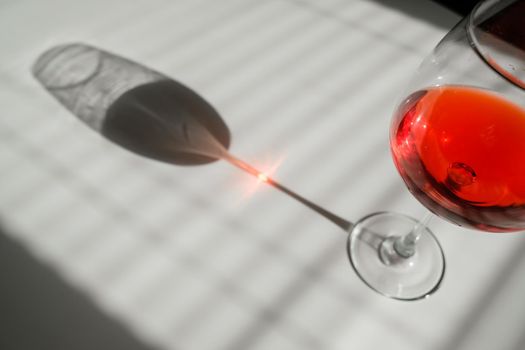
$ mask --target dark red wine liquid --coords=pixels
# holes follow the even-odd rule
[[[456,86],[434,88],[414,93],[402,103],[394,117],[391,133],[391,147],[396,166],[411,192],[431,211],[459,225],[495,232],[513,231],[525,228],[525,110],[513,103],[495,94],[485,90]]]

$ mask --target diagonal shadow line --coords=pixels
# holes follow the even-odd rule
[[[185,256],[177,257],[177,265],[183,264],[184,267],[196,272],[206,275],[211,283],[214,287],[214,293],[216,298],[218,291],[222,292],[222,295],[235,303],[243,309],[255,315],[267,315],[277,314],[279,311],[274,308],[269,308],[263,305],[259,299],[248,293],[243,290],[237,279],[222,276],[217,278],[218,274],[198,257],[192,256]],[[286,330],[286,335],[293,338],[297,342],[309,348],[308,344],[315,344],[319,343],[319,339],[304,329],[298,324],[291,320],[280,320],[280,327]],[[175,331],[169,329],[169,333],[179,338],[182,334],[186,337],[192,336],[196,328],[184,328],[193,332],[180,333],[179,330]],[[207,311],[201,308],[208,317],[211,310]]]
[[[99,40],[99,38],[107,36],[114,36],[125,32],[130,26],[134,26],[142,24],[139,22],[149,23],[150,26],[153,21],[152,18],[159,14],[159,9],[154,6],[143,6],[137,3],[137,5],[132,7],[129,11],[130,12],[120,11],[113,12],[110,21],[101,22],[101,20],[95,20],[90,23],[83,22],[83,28],[86,28],[85,32],[90,36],[83,40]],[[168,11],[164,11],[163,15]],[[117,27],[121,30],[116,30]],[[130,19],[134,19],[131,22]]]
[[[460,349],[464,343],[475,331],[478,324],[482,318],[487,312],[488,307],[495,296],[499,294],[513,275],[517,273],[521,262],[525,260],[525,240],[519,244],[519,246],[512,253],[500,270],[504,272],[496,275],[495,278],[479,297],[475,304],[471,306],[470,310],[460,324],[461,326],[455,327],[455,333],[446,338],[449,339],[443,345],[436,348],[441,350]]]
[[[209,57],[214,57],[217,52],[228,52],[232,46],[236,46],[241,45],[245,42],[253,43],[252,33],[266,29],[268,23],[288,23],[289,21],[282,9],[269,7],[260,9],[266,11],[261,13],[257,9],[265,2],[260,2],[248,10],[252,10],[241,16],[235,16],[220,28],[223,29],[228,26],[235,25],[240,21],[242,26],[238,29],[242,31],[241,35],[235,36],[229,35],[221,40],[217,40],[202,48],[199,51],[193,50],[191,56],[183,61],[179,61],[174,65],[178,71],[183,71],[197,67],[205,67],[211,63],[216,63]],[[268,47],[273,44],[276,40],[282,37],[284,33],[279,33],[269,38],[259,38],[254,45]],[[179,45],[178,50],[174,50],[163,55],[163,59],[169,61],[172,56],[177,56],[185,43],[184,42]],[[240,63],[249,59],[238,59],[234,65],[238,68]],[[257,58],[266,51],[262,51],[257,55],[249,55]],[[214,82],[216,79],[212,77],[211,81]],[[246,25],[245,21],[249,21]],[[248,25],[248,28],[244,28]],[[238,74],[238,72],[233,73]]]
[[[187,1],[182,8],[180,3],[175,6],[169,7],[160,12],[158,7],[154,6],[136,6],[131,13],[119,12],[118,17],[113,15],[109,24],[105,25],[101,25],[98,21],[93,21],[93,26],[86,32],[90,33],[90,38],[99,38],[108,35],[122,35],[123,31],[125,34],[131,25],[134,31],[143,27],[151,27],[152,22],[158,25],[164,20],[176,21],[180,18],[190,19],[187,12],[198,10],[200,8],[209,6],[209,0],[203,0],[197,1]],[[143,44],[155,44],[155,39],[148,42],[141,43],[140,48],[147,47]],[[134,19],[130,23],[130,18]],[[121,30],[114,30],[118,28]]]
[[[8,202],[9,206],[14,209],[18,207],[22,210],[25,204],[29,199],[34,200],[40,195],[45,193],[45,191],[41,191],[49,181],[45,178],[39,178],[29,186],[18,192],[17,196]],[[45,159],[45,153],[35,146],[29,146],[24,144],[21,139],[15,136],[15,132],[7,129],[4,124],[3,130],[0,130],[0,136],[2,136],[2,141],[9,141],[11,148],[16,141],[15,146],[21,153],[30,159],[34,160],[39,159]],[[53,159],[53,166],[49,169],[54,178],[61,180],[71,180],[72,178],[68,167],[60,164]],[[46,222],[42,222],[41,229],[41,233],[57,219],[63,216],[64,207],[57,207],[55,211],[48,213]],[[94,152],[90,149],[86,150],[79,154],[75,155],[81,159],[83,163],[96,161],[100,156],[99,152]],[[89,199],[96,195],[96,189],[86,184],[81,192],[83,197]],[[118,168],[116,176],[119,170],[123,171],[127,168]],[[50,161],[52,157],[48,157]]]
[[[308,170],[312,159],[322,159],[325,164],[329,163],[332,159],[337,157],[336,151],[343,145],[353,146],[347,141],[352,135],[366,131],[367,125],[371,125],[376,118],[368,118],[369,115],[373,115],[377,106],[371,105],[358,113],[363,116],[358,118],[349,118],[347,122],[340,125],[334,133],[330,135],[330,142],[323,142],[321,145],[312,143],[305,152],[309,157],[296,164],[294,173],[301,174]],[[332,101],[344,97],[340,95],[338,96],[331,96],[307,113],[304,114],[304,118],[300,122],[301,126],[308,125],[308,128],[299,127],[295,124],[281,130],[273,139],[277,141],[283,139],[289,142],[299,142],[303,139],[309,139],[309,133],[315,132],[316,125],[327,122],[321,118],[318,118],[319,115],[325,115],[330,113],[338,105]],[[337,183],[329,186],[337,191],[344,183],[343,178],[347,182],[350,177],[353,181],[362,175],[361,170],[366,168],[366,163],[360,162],[360,166],[365,166],[361,169],[351,165],[351,177],[346,169],[339,169],[337,172],[341,175]],[[384,149],[384,154],[388,154],[388,145],[382,144],[377,144],[374,149],[374,156],[381,156],[380,150]],[[350,82],[344,86],[348,88],[355,86],[356,82]],[[370,155],[366,158],[369,163],[374,158]],[[373,81],[373,77],[362,85],[363,89],[369,81]],[[294,139],[286,137],[288,135],[295,135]],[[387,132],[388,124],[385,127],[385,135]],[[360,173],[355,173],[357,169]],[[331,195],[335,191],[330,191]]]
[[[324,197],[330,198],[338,193],[347,184],[350,178],[353,184],[362,179],[368,166],[369,169],[371,162],[377,162],[380,160],[390,159],[389,154],[389,145],[381,140],[372,145],[372,148],[365,151],[366,157],[362,157],[355,163],[350,164],[346,169],[336,172],[341,175],[331,181],[329,187],[323,190]],[[359,118],[348,123],[343,127],[340,128],[340,132],[331,138],[331,143],[341,145],[345,144],[345,140],[348,136],[347,130],[354,130],[362,132],[370,122],[367,118]],[[320,149],[317,155],[312,158],[317,159],[322,156],[327,160],[325,155],[330,153],[328,145],[324,149]],[[372,106],[363,111],[362,115],[368,116],[375,108]],[[386,125],[385,134],[389,125]],[[384,205],[385,201],[379,201]],[[395,198],[388,198],[389,200]]]
[[[213,13],[214,16],[207,21],[206,25],[193,27],[185,33],[174,40],[172,36],[167,35],[165,40],[161,40],[155,41],[156,47],[151,49],[150,51],[144,51],[142,56],[143,58],[156,56],[159,55],[158,50],[164,53],[166,52],[166,47],[179,47],[183,45],[188,41],[197,40],[202,36],[209,32],[214,30],[218,26],[232,18],[237,16],[241,16],[246,12],[251,10],[264,3],[253,0],[243,1],[239,1],[233,5],[229,4],[231,6],[219,6],[219,11]],[[204,7],[209,6],[209,1],[203,2]],[[192,16],[188,16],[188,18],[192,18]]]
[[[205,321],[217,306],[216,300],[218,291],[222,292],[224,296],[233,301],[246,310],[254,311],[253,316],[257,317],[257,321],[251,324],[264,325],[263,329],[258,331],[255,327],[249,327],[255,333],[266,330],[269,326],[274,325],[273,321],[278,322],[280,330],[284,332],[286,336],[302,346],[302,347],[311,348],[312,344],[316,344],[315,349],[320,348],[317,345],[322,344],[322,339],[310,332],[297,322],[283,316],[281,311],[274,302],[269,306],[264,303],[256,297],[242,290],[242,285],[237,278],[229,282],[226,280],[219,281],[212,290],[214,297],[207,297],[205,301],[200,303],[189,312],[177,319],[185,320],[174,327],[170,328],[169,333],[174,334],[183,334],[186,336],[198,336],[197,330],[199,325]],[[302,282],[302,286],[306,287],[317,281],[316,276],[320,276],[323,271],[323,267],[309,267],[298,272]],[[347,293],[345,293],[346,302],[355,301],[355,296]],[[293,298],[296,291],[289,290],[289,298]],[[242,301],[238,300],[240,294],[246,300]],[[340,246],[338,245],[336,250],[341,251]],[[226,349],[233,349],[229,344]],[[267,324],[269,320],[272,320],[271,324]],[[258,305],[256,309],[254,310],[254,305]],[[357,302],[356,304],[362,305],[362,303]],[[241,331],[245,334],[246,330]]]
[[[321,53],[323,48],[344,37],[345,33],[340,31],[335,28],[332,36],[331,32],[326,34],[321,43],[317,40],[310,45],[302,49],[279,64],[277,68],[269,70],[260,76],[255,76],[247,85],[252,87],[249,89],[244,89],[221,99],[221,103],[228,104],[237,101],[248,100],[249,96],[266,87],[260,81],[262,75],[266,81],[269,76],[279,76],[285,74],[290,70],[298,68],[297,61],[297,57],[305,57],[310,60],[317,54]],[[362,58],[363,55],[355,54],[364,51],[368,52],[365,48],[371,44],[367,41],[362,41],[359,45],[351,47],[343,53],[337,56],[326,64],[327,68],[320,72],[316,71],[307,74],[307,78],[303,79],[305,85],[311,84],[315,84],[322,79],[326,80],[330,75],[339,73],[338,70],[341,65],[346,65],[358,57]],[[276,107],[284,103],[289,102],[290,98],[289,94],[283,94],[278,100],[268,104],[268,106]],[[216,82],[220,81],[219,77],[214,76],[210,83]],[[395,28],[398,23],[393,23],[391,28]],[[237,65],[231,67],[237,69]],[[296,93],[292,89],[291,94]],[[265,113],[268,115],[274,115],[271,113]]]
[[[362,70],[355,76],[348,80],[337,92],[320,101],[318,105],[310,112],[305,117],[309,118],[302,123],[312,122],[321,113],[325,114],[333,108],[337,107],[337,102],[347,99],[348,92],[355,88],[357,82],[361,80],[366,84],[371,84],[374,82],[372,73],[384,75],[386,71],[391,71],[396,67],[392,65],[387,65],[383,71],[379,71],[376,65],[366,65],[367,68]],[[360,52],[368,46],[369,42],[363,42],[356,46],[351,48],[329,62],[327,68],[319,72],[309,73],[304,81],[304,85],[314,84],[318,81],[327,81],[331,76],[341,74],[338,70],[341,65],[350,63],[358,59],[363,59],[363,55],[356,55],[356,52]],[[296,90],[291,90],[289,94],[283,94],[276,99],[267,104],[263,111],[259,113],[266,115],[267,117],[254,120],[251,118],[239,123],[236,126],[237,131],[242,130],[248,127],[255,129],[265,125],[271,125],[273,120],[277,119],[282,113],[283,108],[290,105],[293,100],[292,95],[296,95]],[[243,89],[232,95],[224,99],[221,103],[231,103],[237,100],[247,100],[247,94],[252,94],[264,86],[255,82],[249,84],[254,88],[247,89]],[[298,66],[295,54],[294,59],[287,61],[277,69],[271,71],[264,74],[265,80],[270,75],[283,73],[292,66]],[[314,45],[310,48],[315,51],[319,48]],[[280,133],[283,134],[289,134],[289,129]],[[359,85],[360,89],[364,88],[363,84]],[[281,113],[275,113],[278,109]],[[375,55],[372,51],[370,55]],[[331,39],[326,41],[328,44]]]
[[[290,287],[285,290],[272,305],[271,309],[259,315],[257,321],[251,324],[248,328],[244,329],[242,333],[227,346],[227,350],[243,350],[251,348],[257,341],[264,334],[277,322],[281,323],[283,320],[283,311],[289,308],[297,299],[301,295],[314,284],[317,283],[320,275],[324,274],[326,267],[334,261],[333,257],[342,251],[339,243],[324,251],[322,255],[316,259],[316,264],[312,265],[311,269],[308,274],[301,274]],[[302,348],[315,349],[320,349],[325,348],[325,342],[321,339],[318,340],[314,338],[315,341],[307,341],[306,343],[300,344]],[[363,309],[366,303],[357,303],[353,305],[354,309]]]
[[[392,182],[387,188],[383,190],[381,194],[377,199],[372,201],[374,203],[381,203],[381,208],[388,209],[392,208],[393,204],[400,200],[402,196],[409,195],[408,189],[401,183],[397,182]]]
[[[361,25],[360,24],[340,16],[340,14],[335,12],[331,9],[326,9],[303,0],[285,0],[295,4],[298,6],[306,8],[322,16],[338,22],[350,28],[354,28],[360,31],[368,34],[372,37],[395,46],[402,50],[413,53],[424,54],[417,46],[408,45],[394,37],[381,32],[377,32]]]
[[[280,52],[280,47],[284,46],[283,50],[288,48],[286,46],[296,38],[302,37],[310,31],[314,31],[317,29],[315,25],[319,20],[314,17],[298,18],[297,22],[289,28],[285,28],[271,35],[263,44],[259,43],[254,51],[247,52],[247,54],[239,57],[233,62],[229,62],[228,69],[217,70],[215,74],[211,74],[206,77],[207,85],[212,87],[224,79],[235,74],[241,74],[239,71],[243,62],[250,62],[251,66],[255,65],[266,56],[275,52]],[[336,35],[326,34],[321,43],[316,39],[313,43],[287,59],[285,63],[278,64],[279,69],[274,71],[264,73],[255,77],[255,80],[260,80],[262,76],[266,80],[269,73],[276,75],[286,73],[287,69],[297,66],[297,57],[310,57],[310,52],[320,52],[323,46],[327,46],[331,42],[346,34],[334,27],[331,31]],[[348,2],[344,0],[340,2],[342,10],[348,6]],[[253,81],[250,85],[256,87],[260,85]]]
[[[39,178],[28,186],[18,191],[15,197],[8,201],[9,206],[14,209],[18,208],[22,210],[29,199],[33,200],[38,199],[38,196],[47,193],[41,189],[45,189],[48,179],[44,178]],[[53,176],[59,179],[67,178],[69,171],[66,167],[54,167],[52,172]],[[85,152],[81,153],[83,161],[87,162],[96,160],[101,155],[95,152]],[[29,149],[25,149],[23,153],[31,159],[37,159],[41,158],[39,154]],[[63,215],[63,208],[59,207],[55,215],[51,212],[48,220],[52,220]],[[3,139],[6,134],[0,131],[0,134]],[[47,223],[43,223],[42,229],[45,229]],[[90,196],[88,192],[86,192],[88,199]],[[14,142],[14,137],[13,139],[9,142]]]

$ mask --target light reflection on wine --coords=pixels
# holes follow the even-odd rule
[[[525,184],[521,175],[525,170],[525,141],[522,136],[525,132],[525,111],[517,105],[497,94],[484,89],[451,85],[428,89],[411,94],[401,105],[395,115],[391,139],[394,160],[412,194],[435,213],[462,226],[494,232],[510,232],[522,229],[525,216]]]

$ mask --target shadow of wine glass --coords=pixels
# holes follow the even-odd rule
[[[215,109],[195,92],[182,84],[144,66],[103,50],[83,44],[73,43],[54,47],[46,51],[38,58],[33,66],[33,74],[49,93],[76,116],[90,127],[115,143],[135,153],[157,160],[178,165],[198,165],[212,162],[224,157],[230,144],[230,133],[227,126]]]
[[[256,177],[315,211],[347,232],[352,227],[352,223],[334,214],[301,196],[275,181],[262,172],[229,153],[230,133],[226,124],[216,110],[203,98],[186,86],[160,73],[137,63],[108,52],[81,43],[75,43],[53,47],[42,54],[36,61],[33,67],[33,74],[46,90],[82,121],[90,127],[118,145],[135,153],[157,160],[178,165],[196,165],[209,163],[221,159]]]

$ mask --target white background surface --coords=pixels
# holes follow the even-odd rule
[[[459,17],[432,3],[426,3],[423,13],[441,27],[392,7],[365,0],[314,1],[272,0],[127,1],[3,0],[0,4],[0,106],[0,218],[15,240],[23,243],[36,257],[56,268],[69,284],[86,292],[102,310],[124,324],[144,342],[163,349],[240,349],[524,349],[525,236],[521,234],[493,235],[460,229],[435,218],[431,225],[445,249],[448,270],[442,288],[428,300],[410,303],[389,300],[372,292],[357,278],[346,259],[346,233],[301,205],[222,162],[198,167],[175,167],[140,158],[108,142],[77,121],[31,78],[30,65],[48,47],[67,42],[84,42],[141,62],[190,86],[217,108],[231,130],[232,153],[263,169],[282,161],[273,177],[294,190],[352,221],[373,211],[392,210],[422,217],[424,209],[411,197],[394,169],[388,150],[388,130],[391,113],[414,69]]]

